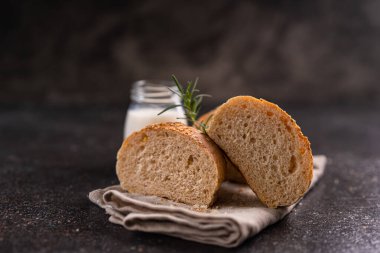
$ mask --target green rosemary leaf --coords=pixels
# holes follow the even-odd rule
[[[177,91],[171,88],[172,87],[167,87],[171,92],[179,96],[180,98],[181,96],[181,94]]]
[[[195,98],[200,97],[213,97],[211,95],[207,94],[199,94],[195,96]]]
[[[167,111],[177,107],[183,106],[179,104],[173,104],[175,105],[171,105],[169,106],[159,113],[156,115],[160,115]]]
[[[183,89],[181,85],[177,79],[173,74],[172,77],[172,78],[178,89],[181,94],[185,93],[184,92]]]
[[[186,94],[190,96],[191,96],[192,82],[190,81],[187,82]]]
[[[203,97],[200,97],[196,99],[195,102],[195,111],[198,110],[199,111],[201,103],[202,103],[203,99]]]
[[[196,88],[198,81],[198,77],[197,77],[194,82],[193,84],[192,91],[191,93],[194,94],[195,92],[199,92],[200,91],[196,89]]]

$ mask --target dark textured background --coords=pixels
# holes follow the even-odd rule
[[[278,103],[303,104],[374,104],[380,102],[380,1],[245,1],[86,1],[3,1],[0,10],[1,27],[0,40],[0,103],[5,104],[19,104],[78,105],[87,104],[126,106],[132,81],[142,79],[166,79],[173,73],[184,81],[199,76],[201,90],[214,96],[208,103],[218,103],[233,95],[248,94],[272,100]]]
[[[251,1],[89,1],[47,1],[5,0],[0,6],[0,252],[134,252],[141,253],[204,252],[380,252],[380,117],[380,1],[326,1],[277,1],[273,0]],[[155,234],[131,232],[110,223],[103,211],[88,200],[87,195],[91,190],[117,183],[115,172],[115,155],[122,141],[122,130],[131,82],[141,79],[167,79],[174,72],[182,81],[200,77],[201,92],[213,94],[202,110],[211,109],[233,95],[248,94],[273,100],[293,116],[310,140],[314,154],[325,154],[328,158],[326,173],[318,184],[286,218],[266,229],[236,249],[229,250]]]

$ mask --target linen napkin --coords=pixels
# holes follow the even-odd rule
[[[286,207],[282,207],[275,209],[265,207],[247,185],[224,182],[218,192],[217,202],[210,208],[204,210],[200,207],[178,203],[162,198],[154,196],[146,196],[129,193],[121,189],[119,185],[100,189],[90,192],[89,198],[92,202],[105,209],[106,213],[110,215],[109,220],[110,222],[124,226],[127,230],[159,233],[197,242],[217,245],[225,247],[235,247],[239,245],[248,238],[253,236],[258,233],[266,227],[278,221],[288,214],[295,206],[296,204]],[[313,179],[310,188],[313,187],[323,174],[326,162],[326,156],[314,156],[314,164]]]

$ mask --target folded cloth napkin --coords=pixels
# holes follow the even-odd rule
[[[202,209],[202,207],[192,206],[174,202],[166,199],[154,196],[146,196],[129,193],[117,186],[112,186],[104,189],[100,189],[93,191],[89,194],[89,199],[94,203],[105,209],[110,216],[109,221],[116,224],[119,224],[130,230],[159,233],[203,243],[217,245],[225,247],[235,247],[239,245],[248,238],[258,233],[266,227],[280,220],[292,210],[296,204],[290,206],[273,209],[264,206],[248,186],[244,185],[224,182],[219,190],[216,203],[209,209]],[[323,174],[326,162],[326,156],[314,156],[314,175],[310,188],[313,187]]]

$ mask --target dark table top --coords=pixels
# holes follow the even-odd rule
[[[0,113],[0,252],[60,252],[64,251],[97,252],[222,252],[230,250],[214,246],[204,245],[161,235],[127,231],[120,226],[111,224],[103,210],[91,203],[87,198],[88,192],[94,189],[117,183],[114,167],[116,151],[121,144],[124,110],[112,108],[3,108]],[[292,212],[281,221],[269,227],[233,251],[242,252],[380,252],[380,116],[378,108],[331,107],[327,108],[285,108],[295,118],[311,141],[314,154],[326,154],[329,158],[326,173],[319,183]]]

